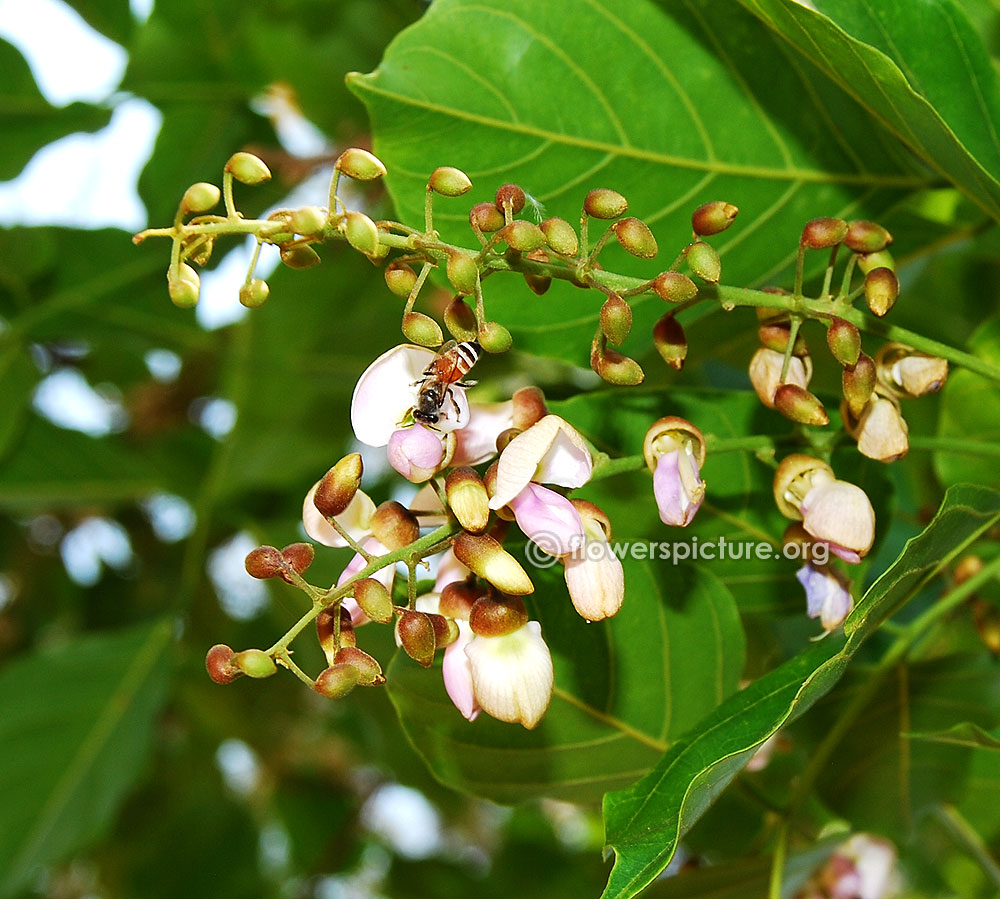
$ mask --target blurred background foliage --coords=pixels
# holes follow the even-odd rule
[[[266,646],[300,613],[296,592],[249,581],[241,558],[256,543],[282,545],[300,539],[301,496],[350,445],[348,409],[356,376],[398,338],[398,311],[376,267],[337,246],[323,249],[324,264],[303,273],[280,268],[269,278],[272,298],[263,308],[219,328],[171,305],[166,294],[166,245],[132,246],[131,229],[11,225],[0,234],[0,895],[143,897],[190,895],[314,897],[585,896],[598,895],[607,876],[598,808],[539,799],[510,809],[444,789],[408,744],[385,691],[361,691],[332,704],[285,677],[219,688],[205,677],[202,660],[209,645]],[[69,133],[99,129],[128,97],[144,98],[163,116],[137,190],[152,225],[167,224],[186,185],[217,178],[231,152],[248,148],[266,160],[276,178],[238,197],[242,210],[255,215],[309,184],[308,202],[325,202],[325,177],[340,148],[370,143],[367,111],[344,85],[345,72],[375,70],[389,41],[426,10],[418,0],[274,0],[162,0],[144,18],[124,0],[76,0],[67,5],[129,54],[121,86],[101,102],[51,106],[41,95],[20,52],[0,41],[0,178],[13,179],[44,144]],[[882,198],[898,234],[919,233],[894,321],[961,346],[980,325],[978,340],[989,347],[1000,278],[995,233],[981,233],[981,213],[950,196],[941,204],[894,195]],[[970,477],[969,458],[915,452],[904,467],[864,465],[845,453],[842,472],[872,489],[882,521],[892,521],[871,566],[877,574],[928,519],[947,485]],[[742,579],[739,571],[715,570],[736,598],[748,632],[747,675],[758,674],[808,632],[790,566]],[[802,730],[799,747],[726,797],[690,835],[691,849],[719,862],[758,848],[765,815],[755,798],[783,781],[836,707],[839,690]],[[682,385],[747,389],[745,366],[756,340],[746,323],[714,316],[690,327],[692,354]],[[907,408],[912,434],[996,436],[1000,421],[996,389],[956,377],[957,389]],[[571,363],[579,352],[538,345],[543,358],[491,360],[487,388],[499,399],[531,377],[558,401],[595,382]],[[647,481],[636,475],[594,491],[628,538],[656,538]],[[628,451],[646,409],[570,402],[564,408],[607,448]],[[748,513],[756,526],[780,528],[767,499],[768,473],[718,462],[721,505],[763,492],[765,501]],[[982,702],[993,702],[992,673],[957,667],[928,680],[926,708],[948,700],[956,684],[973,683]],[[732,863],[716,895],[759,895],[768,869],[752,859]],[[753,430],[763,411],[741,394],[718,415]],[[844,794],[831,782],[830,805],[865,822],[864,787]],[[334,581],[348,554],[326,550],[315,562],[315,582]],[[647,345],[642,360],[653,389],[677,382]],[[74,422],[75,389],[102,409],[96,424]],[[213,289],[234,299],[243,273],[223,266]],[[966,808],[989,840],[1000,833],[994,810]],[[995,10],[970,2],[977,26],[995,37]],[[953,875],[930,858],[921,875],[936,889]],[[389,197],[373,189],[363,199],[378,215],[392,215]],[[854,775],[865,785],[884,779],[884,758]],[[976,460],[975,480],[998,484],[996,465]],[[366,636],[383,661],[392,654],[391,635]],[[956,763],[936,745],[926,753],[929,768]],[[370,475],[368,493],[387,499],[391,481]],[[980,762],[977,783],[996,787],[999,772]],[[820,390],[835,391],[833,367],[818,372]],[[496,307],[515,316],[519,301],[503,294]],[[302,645],[303,665],[318,668],[319,652]],[[293,132],[304,127],[313,138],[303,151]],[[681,895],[665,881],[649,894]],[[633,511],[636,496],[646,497],[646,518]],[[709,519],[700,534],[719,533],[719,519]],[[970,621],[958,641],[977,641]]]

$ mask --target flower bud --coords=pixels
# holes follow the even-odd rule
[[[220,189],[213,184],[205,182],[199,182],[190,186],[183,195],[180,206],[183,214],[196,214],[208,212],[219,202],[221,195]]]
[[[547,245],[556,253],[565,256],[575,256],[579,248],[577,233],[571,224],[563,219],[554,217],[545,220],[539,226],[545,236]]]
[[[816,426],[824,426],[829,423],[829,418],[823,405],[817,397],[798,385],[785,383],[779,386],[774,394],[774,405],[777,411],[791,420],[804,424]]]
[[[369,256],[376,254],[379,248],[379,238],[378,229],[374,221],[362,212],[350,211],[344,217],[341,223],[341,227],[349,244],[355,249]]]
[[[880,317],[885,316],[895,303],[899,293],[899,284],[895,273],[889,268],[882,267],[873,269],[866,274],[864,285],[865,295],[869,309],[876,315]]]
[[[839,364],[845,367],[852,367],[856,365],[861,351],[861,338],[857,327],[843,319],[834,317],[831,321],[827,334],[827,340],[831,353]]]
[[[512,633],[528,622],[529,616],[522,600],[515,596],[482,596],[473,604],[469,617],[470,627],[476,635],[487,637],[498,637]]]
[[[449,254],[446,266],[446,272],[449,282],[460,295],[470,295],[474,293],[479,277],[479,269],[474,257],[466,253],[458,251],[454,251]]]
[[[242,286],[239,293],[239,299],[242,305],[248,308],[258,308],[264,304],[268,298],[269,294],[269,286],[265,280],[257,278],[253,278],[249,283]]]
[[[231,174],[235,180],[248,185],[254,185],[262,183],[271,178],[271,173],[263,160],[253,154],[246,152],[237,152],[230,157],[225,166],[225,171]]]
[[[768,348],[759,348],[752,358],[749,367],[749,375],[751,383],[763,404],[769,408],[775,408],[774,397],[781,383],[781,373],[784,363],[784,355]],[[803,389],[807,389],[812,373],[812,360],[807,356],[802,358],[793,356],[789,361],[784,383],[796,385]]]
[[[456,642],[460,634],[459,628],[455,621],[441,614],[425,613],[431,624],[434,630],[435,646],[436,649],[442,649],[447,647]]]
[[[314,266],[320,263],[321,259],[318,253],[310,246],[302,244],[280,248],[280,258],[283,264],[295,270],[303,270]]]
[[[473,341],[478,337],[477,325],[474,312],[461,296],[456,296],[445,309],[443,316],[446,327],[451,335],[458,341]]]
[[[296,574],[301,575],[310,567],[315,557],[315,548],[311,543],[297,542],[284,547],[281,551],[281,555],[286,565]],[[291,582],[288,578],[283,575],[284,580]]]
[[[339,604],[335,607],[323,609],[316,618],[316,627],[318,640],[328,662],[332,665],[336,654],[342,646],[356,646],[356,640],[351,613]],[[340,617],[339,646],[336,638],[335,625],[336,615]]]
[[[886,249],[876,252],[858,255],[858,267],[861,272],[866,275],[871,271],[883,267],[895,272],[895,262],[889,250]]]
[[[640,258],[652,258],[657,255],[658,249],[656,241],[652,233],[646,224],[637,218],[628,217],[615,222],[611,227],[620,245],[629,253]]]
[[[244,673],[234,661],[235,653],[230,647],[224,644],[218,644],[210,648],[205,659],[206,669],[210,677],[215,683],[223,685],[231,683]]]
[[[425,314],[411,311],[404,315],[401,328],[403,334],[411,341],[421,346],[432,347],[440,346],[444,339],[440,326],[431,318]]]
[[[343,664],[350,665],[356,668],[358,672],[358,683],[363,686],[379,686],[385,682],[381,667],[376,659],[367,653],[353,646],[343,646],[337,653],[334,659],[334,664],[339,665]]]
[[[918,397],[939,391],[947,379],[948,371],[948,364],[947,360],[914,351],[900,344],[891,343],[883,346],[875,356],[878,379],[897,394],[909,397]]]
[[[616,345],[621,345],[627,338],[631,330],[633,317],[630,305],[617,294],[612,293],[605,302],[600,313],[601,328],[610,342]]]
[[[371,520],[370,526],[373,536],[390,550],[397,550],[414,542],[419,538],[419,525],[415,516],[399,503],[394,501],[387,501],[378,506]]]
[[[647,465],[653,474],[654,494],[661,520],[670,526],[686,526],[690,524],[702,504],[705,494],[705,485],[700,476],[700,470],[706,458],[706,442],[701,430],[683,418],[670,416],[658,420],[648,429],[644,439],[643,454]]]
[[[457,197],[463,195],[471,189],[472,183],[467,174],[459,169],[451,166],[442,166],[434,170],[428,181],[428,188],[446,197]]]
[[[757,332],[761,342],[765,347],[780,353],[784,356],[790,337],[790,323],[786,322],[776,323],[772,322],[761,325]],[[800,333],[796,338],[793,350],[793,355],[803,357],[809,354],[808,346]]]
[[[432,665],[436,646],[434,627],[427,614],[413,610],[407,610],[402,612],[396,624],[396,636],[400,644],[406,653],[423,667],[428,668]]]
[[[857,253],[870,253],[882,251],[892,242],[892,235],[882,226],[870,221],[858,220],[850,222],[844,241],[845,246]]]
[[[478,332],[478,341],[483,350],[492,354],[508,352],[512,344],[512,338],[508,329],[494,321],[488,321],[481,325]]]
[[[908,427],[901,414],[898,404],[892,399],[875,394],[867,403],[859,417],[853,417],[845,399],[843,414],[845,425],[849,434],[857,441],[859,453],[881,462],[891,462],[903,457],[908,451]]]
[[[472,467],[461,467],[452,470],[446,479],[445,488],[449,507],[465,530],[478,535],[486,530],[489,517],[488,495],[484,484],[478,473]]]
[[[331,699],[341,698],[349,693],[359,684],[359,671],[355,666],[347,663],[341,663],[327,668],[317,676],[313,689],[319,694]]]
[[[518,220],[510,223],[503,230],[503,238],[511,249],[524,253],[528,253],[544,246],[545,242],[545,235],[536,224],[523,220]]]
[[[657,276],[652,285],[653,289],[663,300],[673,303],[687,302],[697,296],[698,290],[694,282],[685,275],[678,272],[666,271]]]
[[[408,298],[417,281],[417,274],[407,263],[393,262],[385,267],[384,275],[387,286],[394,295],[404,299]]]
[[[849,409],[853,417],[859,417],[872,395],[876,384],[876,367],[872,358],[862,352],[855,366],[844,369],[842,377],[843,393]]]
[[[838,245],[844,241],[848,231],[848,226],[846,221],[837,218],[824,217],[810,220],[804,227],[800,239],[801,245],[811,249],[827,249]]]
[[[682,368],[687,355],[688,347],[684,330],[673,314],[669,313],[658,320],[654,327],[653,334],[654,343],[658,352],[666,363],[678,371]]]
[[[321,233],[326,227],[328,218],[327,213],[318,207],[314,206],[305,206],[293,211],[289,220],[289,225],[295,232],[304,236],[312,236]]]
[[[696,209],[692,215],[692,225],[694,233],[700,236],[712,236],[725,230],[731,225],[739,211],[738,207],[723,201],[714,201],[705,204]]]
[[[242,672],[252,678],[259,679],[268,677],[274,674],[277,670],[273,659],[265,652],[259,649],[247,649],[234,655],[233,662]]]
[[[363,472],[362,458],[357,452],[344,457],[330,469],[319,483],[313,497],[313,503],[322,516],[328,518],[335,517],[345,511],[359,489]]]
[[[515,184],[508,183],[501,186],[497,191],[495,195],[495,205],[497,209],[503,212],[509,211],[512,214],[517,214],[523,209],[526,201],[526,195],[522,188]]]
[[[777,507],[784,516],[794,520],[803,520],[799,509],[802,499],[810,492],[814,480],[833,480],[833,470],[828,464],[817,458],[805,454],[797,453],[786,457],[780,462],[775,474],[773,485],[773,493]]]
[[[512,399],[512,419],[514,428],[522,432],[549,414],[543,391],[537,387],[531,386],[522,388],[514,392]]]
[[[452,432],[443,435],[420,422],[416,422],[412,426],[398,429],[392,433],[387,445],[387,456],[391,466],[398,472],[413,483],[423,483],[427,481],[448,464],[454,453],[456,438]]]
[[[523,276],[527,285],[536,295],[541,296],[547,292],[551,285],[552,280],[550,276],[526,273]],[[542,263],[546,263],[550,262],[550,258],[547,252],[542,249],[536,249],[525,254],[526,259]]]
[[[619,386],[638,386],[644,379],[644,373],[640,365],[634,360],[614,350],[607,349],[602,352],[591,352],[591,367],[605,382]]]
[[[382,624],[392,621],[394,608],[391,598],[385,586],[374,578],[369,577],[357,581],[353,586],[353,593],[355,601],[360,609],[372,620]]]
[[[513,595],[521,595],[533,592],[534,588],[530,579],[516,559],[502,547],[498,541],[486,534],[476,535],[463,532],[454,540],[454,552],[457,559],[477,575],[490,583],[502,592]]]
[[[606,189],[596,189],[590,191],[585,198],[583,206],[585,213],[594,218],[605,220],[615,219],[624,214],[628,208],[628,203],[624,196],[614,190]]]
[[[688,265],[693,273],[707,283],[717,283],[721,275],[721,263],[717,251],[707,243],[698,241],[689,245],[685,251]]]
[[[470,224],[481,232],[486,233],[493,233],[504,227],[505,221],[503,214],[493,203],[484,202],[474,205],[471,209],[469,215]]]
[[[168,287],[170,298],[175,305],[182,308],[188,308],[194,306],[198,302],[200,290],[200,279],[196,271],[186,263],[179,263],[176,278],[171,278],[168,272]]]
[[[342,172],[357,181],[371,181],[383,177],[386,173],[386,169],[383,163],[375,156],[367,150],[352,147],[345,150],[338,158],[335,163],[335,169]]]
[[[280,551],[272,546],[260,546],[251,551],[245,558],[245,567],[248,574],[257,579],[267,579],[280,576],[285,566],[285,561]]]
[[[484,590],[465,581],[456,581],[444,587],[440,593],[439,610],[442,615],[452,619],[468,620],[473,604],[484,594]]]

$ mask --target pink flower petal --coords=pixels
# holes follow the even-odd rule
[[[455,466],[475,466],[489,459],[496,454],[496,440],[499,434],[513,426],[513,401],[508,401],[503,403],[487,404],[470,404],[470,418],[467,426],[456,432],[457,444],[451,464]]]
[[[390,464],[395,470],[413,483],[421,483],[430,479],[438,470],[444,458],[445,451],[440,433],[431,430],[420,422],[411,427],[397,430],[389,438],[387,453]]]
[[[696,461],[692,455],[679,449],[661,455],[657,460],[657,466],[653,475],[654,496],[656,500],[661,520],[666,524],[674,526],[686,526],[690,524],[701,505],[705,492]]]
[[[580,547],[584,541],[584,528],[580,514],[567,498],[546,487],[530,482],[509,504],[518,525],[528,538],[548,554],[561,557]]]
[[[446,691],[455,706],[468,721],[474,721],[481,710],[474,693],[471,664],[464,651],[474,636],[468,623],[458,619],[459,638],[445,649],[442,665],[443,678]]]

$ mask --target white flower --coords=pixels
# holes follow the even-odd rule
[[[621,560],[611,550],[601,517],[588,513],[589,503],[576,503],[576,508],[580,511],[585,534],[585,544],[563,559],[565,581],[575,609],[586,620],[595,621],[614,616],[619,611],[624,599],[624,572]]]

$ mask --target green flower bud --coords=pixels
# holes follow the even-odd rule
[[[310,246],[302,244],[280,248],[280,261],[290,268],[298,270],[306,269],[319,264],[321,260],[319,254]]]
[[[454,540],[454,552],[457,559],[472,571],[502,592],[513,595],[521,595],[533,592],[534,588],[530,579],[518,561],[495,539],[487,534],[477,535],[464,532]]]
[[[245,675],[257,679],[266,678],[276,673],[276,666],[272,658],[265,652],[259,649],[248,649],[235,654],[233,661]]]
[[[629,335],[633,319],[632,310],[628,303],[617,294],[611,294],[603,305],[600,314],[601,327],[610,342],[616,345],[621,345]]]
[[[350,245],[357,250],[369,256],[376,254],[379,248],[379,239],[378,230],[373,220],[366,215],[356,211],[347,212],[342,221],[341,227]]]
[[[583,206],[585,212],[591,217],[604,220],[616,219],[624,214],[628,208],[628,203],[624,196],[614,190],[606,189],[596,189],[590,191],[585,198]]]
[[[682,369],[688,350],[688,346],[683,328],[673,315],[669,313],[660,318],[654,327],[653,336],[656,349],[667,364],[678,371]]]
[[[398,550],[416,541],[419,537],[419,525],[415,516],[399,503],[394,501],[387,501],[378,506],[370,522],[372,535],[390,550]]]
[[[882,251],[892,242],[892,235],[882,226],[870,221],[858,220],[850,223],[843,243],[851,250],[858,253],[870,253]]]
[[[505,213],[508,209],[511,214],[517,214],[523,209],[526,199],[525,193],[522,188],[515,184],[508,183],[501,186],[497,191],[495,197],[495,206],[500,211]]]
[[[869,309],[877,316],[881,317],[886,315],[894,305],[899,293],[899,282],[894,272],[888,268],[882,267],[870,270],[865,277],[864,287],[866,299]]]
[[[331,699],[341,698],[349,693],[359,684],[359,671],[354,665],[342,663],[327,668],[317,676],[313,689],[319,694]]]
[[[503,238],[511,249],[524,253],[528,253],[541,247],[545,244],[545,235],[538,226],[531,222],[523,220],[518,220],[512,222],[503,229]]]
[[[446,267],[446,272],[449,282],[460,295],[474,295],[476,285],[479,279],[479,269],[475,258],[469,254],[458,251],[454,251],[449,254]]]
[[[632,217],[627,217],[616,222],[611,226],[620,245],[629,253],[641,258],[654,258],[658,251],[656,240],[647,225],[639,219]]]
[[[266,281],[255,277],[249,284],[242,285],[239,293],[239,297],[241,304],[249,308],[258,308],[264,304],[269,296],[269,286]]]
[[[185,263],[179,263],[177,271],[177,278],[171,279],[168,272],[168,287],[170,298],[175,305],[182,308],[193,307],[198,302],[200,290],[200,279],[196,271],[190,266]]]
[[[219,202],[221,195],[220,189],[211,183],[199,182],[190,186],[183,195],[180,206],[183,214],[196,214],[208,212]]]
[[[374,578],[365,578],[355,583],[353,588],[355,601],[361,610],[372,620],[384,624],[392,622],[394,607],[390,596],[384,585]]]
[[[446,478],[445,489],[449,507],[464,529],[470,533],[479,534],[486,530],[489,518],[489,499],[484,483],[478,473],[472,467],[460,467],[452,470]]]
[[[606,382],[619,386],[638,386],[644,379],[644,373],[640,365],[634,360],[613,350],[607,349],[601,354],[592,353],[591,364],[595,372]]]
[[[467,174],[459,169],[447,165],[436,169],[431,175],[428,182],[428,188],[446,197],[457,197],[463,195],[471,189],[472,183]]]
[[[271,178],[271,173],[263,160],[253,154],[245,152],[237,152],[230,157],[225,166],[225,171],[231,174],[235,180],[248,185],[254,185],[262,183]]]
[[[862,273],[866,275],[872,271],[879,268],[886,268],[894,272],[895,270],[895,262],[890,252],[886,249],[866,254],[859,254],[858,259],[858,267]]]
[[[823,405],[817,397],[797,384],[782,384],[777,389],[774,396],[774,406],[783,415],[791,420],[804,424],[818,426],[823,426],[829,423],[829,418]]]
[[[577,233],[571,224],[563,219],[554,217],[545,220],[539,226],[545,236],[546,243],[555,253],[566,256],[575,256],[579,248]]]
[[[493,233],[504,227],[505,221],[503,214],[493,203],[484,202],[473,206],[469,214],[470,225],[484,233]]]
[[[504,596],[500,597],[482,596],[475,602],[470,611],[469,621],[472,632],[479,636],[490,637],[504,636],[518,630],[526,624],[529,617],[523,601],[518,596]]]
[[[474,312],[471,308],[459,295],[451,301],[444,311],[444,319],[445,325],[451,335],[458,341],[471,341],[477,339],[477,326]]]
[[[327,225],[327,212],[315,206],[306,206],[293,211],[289,219],[290,226],[295,232],[304,236],[311,236],[321,233]]]
[[[852,367],[845,367],[842,375],[843,393],[851,413],[855,418],[859,417],[873,394],[877,379],[877,370],[873,359],[861,351],[856,364]]]
[[[800,240],[801,245],[813,249],[824,249],[831,248],[843,242],[847,234],[848,228],[847,222],[837,218],[821,217],[810,221],[804,226]]]
[[[335,168],[357,181],[371,181],[383,177],[386,173],[386,169],[383,163],[375,156],[366,150],[358,148],[348,148],[338,158],[335,163]]]
[[[544,295],[551,285],[552,279],[548,276],[525,273],[523,276],[527,285],[532,292],[539,296]],[[534,261],[544,263],[550,262],[550,258],[546,251],[542,249],[537,249],[526,254],[524,258]]]
[[[363,686],[378,686],[386,683],[381,667],[376,659],[367,653],[353,646],[344,646],[339,650],[334,658],[334,665],[352,665],[359,673],[358,683]]]
[[[853,367],[857,363],[861,350],[861,338],[858,329],[852,324],[840,318],[832,318],[827,334],[827,341],[832,355],[842,366]]]
[[[661,273],[652,283],[653,290],[664,300],[673,303],[680,303],[688,301],[694,298],[698,292],[697,286],[687,276],[677,272],[669,271]]]
[[[208,651],[205,662],[207,671],[210,677],[215,683],[224,685],[231,683],[244,673],[234,661],[235,653],[231,648],[224,644],[217,644]]]
[[[698,241],[689,245],[685,252],[688,265],[694,274],[708,283],[718,283],[721,273],[721,263],[717,251],[707,243]]]
[[[417,312],[409,312],[404,315],[402,323],[402,333],[412,342],[422,346],[431,347],[440,346],[443,342],[443,334],[439,325],[428,316]]]
[[[478,341],[485,351],[494,354],[507,352],[512,344],[512,338],[510,332],[505,327],[494,321],[490,321],[482,324],[478,332]]]
[[[385,267],[384,277],[389,290],[395,295],[404,299],[408,298],[417,281],[417,274],[407,263],[393,262]]]
[[[705,204],[696,209],[692,215],[692,227],[695,234],[701,236],[712,236],[725,230],[731,225],[739,211],[738,207],[723,201],[714,201]]]
[[[413,610],[406,610],[400,616],[396,625],[396,635],[405,652],[422,666],[428,668],[432,665],[436,646],[434,628],[427,614]]]

